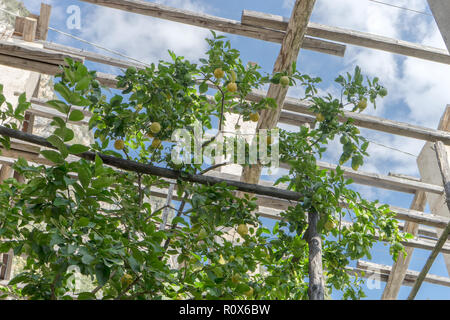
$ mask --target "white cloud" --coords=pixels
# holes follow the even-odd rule
[[[206,47],[206,42],[203,40],[210,35],[208,30],[174,22],[102,7],[93,6],[90,12],[83,11],[82,14],[83,23],[80,37],[111,49],[116,50],[145,62],[156,62],[161,59],[168,59],[168,49],[172,50],[178,55],[182,55],[188,59],[196,60],[204,54]],[[199,12],[205,11],[206,7],[195,0],[189,0],[185,1],[177,0],[158,1],[164,4],[183,9],[192,10]]]
[[[413,58],[407,58],[376,50],[348,46],[346,56],[343,61],[343,71],[352,70],[355,65],[359,65],[365,74],[372,77],[377,76],[388,89],[390,95],[379,103],[376,110],[368,110],[367,113],[391,119],[429,127],[436,128],[440,118],[450,100],[450,66]],[[441,48],[445,48],[442,38],[433,19],[427,16],[365,1],[343,0],[318,0],[314,12],[313,21],[329,25],[353,29],[424,44]],[[372,144],[369,150],[371,157],[363,169],[369,171],[384,173],[391,171],[408,174],[418,174],[416,162],[413,157]],[[415,154],[419,153],[423,145],[422,141],[365,130],[368,137],[381,143]],[[397,5],[423,11],[427,10],[426,0],[402,0],[390,3]]]

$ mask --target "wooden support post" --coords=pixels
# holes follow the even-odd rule
[[[35,40],[37,27],[37,20],[35,19],[29,18],[25,18],[24,22],[23,37],[24,40],[29,42],[33,42]]]
[[[8,280],[11,272],[11,266],[12,262],[13,252],[10,250],[8,253],[4,254],[0,254],[0,263],[1,261],[0,270],[0,280]],[[10,178],[12,171],[12,170],[11,166],[4,164],[3,164],[0,170],[0,183],[1,183],[6,179]]]
[[[308,216],[308,224],[309,224],[307,232],[306,237],[309,247],[309,281],[308,294],[309,300],[324,300],[324,294],[325,290],[323,273],[322,256],[322,252],[321,235],[317,231],[317,227],[319,219],[319,214],[316,212],[311,212]]]
[[[420,273],[409,295],[408,300],[412,300],[416,297],[417,293],[420,288],[434,261],[447,240],[450,233],[450,222],[442,233],[435,247],[432,251],[424,267]],[[435,143],[435,149],[438,161],[439,167],[440,168],[444,186],[447,206],[450,211],[450,166],[448,160],[448,156],[446,151],[445,146],[442,142],[439,141]]]
[[[404,281],[410,263],[414,248],[412,247],[406,247],[406,255],[399,255],[398,259],[394,264],[391,271],[386,285],[382,295],[382,300],[393,300],[397,299],[400,289]],[[411,205],[411,210],[424,211],[426,204],[426,197],[425,192],[421,191],[417,191],[415,195]],[[406,221],[403,231],[411,234],[416,236],[418,232],[419,226],[417,223]]]
[[[51,6],[47,4],[41,3],[40,14],[37,26],[36,39],[41,40],[45,40],[47,39],[49,23],[50,21],[51,11],[52,7]]]
[[[297,59],[306,31],[307,26],[316,0],[297,0],[294,6],[292,13],[280,51],[274,66],[273,73],[276,73],[285,71],[289,73],[292,71],[292,65]],[[268,91],[267,96],[274,99],[277,104],[277,109],[267,109],[262,111],[256,130],[263,129],[271,129],[275,128],[279,120],[288,89],[288,87],[284,87],[280,85],[271,84]],[[243,169],[241,182],[254,183],[258,181],[262,170],[262,166],[258,164]]]

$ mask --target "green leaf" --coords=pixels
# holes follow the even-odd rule
[[[200,94],[202,94],[206,92],[207,92],[208,88],[208,86],[206,82],[202,82],[204,83],[200,84],[199,88]]]
[[[64,162],[64,158],[61,155],[61,154],[55,151],[51,150],[42,150],[40,153],[47,159],[57,164],[59,163],[63,163]]]
[[[51,101],[47,101],[47,104],[55,109],[60,112],[67,115],[70,109],[69,104],[68,106],[65,102],[58,100],[49,100]]]
[[[61,155],[63,158],[64,159],[68,156],[68,152],[67,148],[64,143],[59,137],[55,135],[51,135],[51,136],[47,138],[48,143],[49,142],[60,151]]]
[[[91,81],[90,77],[84,77],[78,82],[75,88],[75,89],[79,91],[83,91],[89,88],[90,81]]]
[[[88,151],[90,148],[86,146],[79,144],[76,144],[69,146],[69,150],[68,148],[69,153],[74,154],[79,154]]]
[[[70,98],[72,93],[68,87],[61,83],[56,83],[54,86],[55,91],[57,91],[66,101],[70,103]],[[67,110],[66,114],[68,112]]]
[[[96,297],[93,293],[89,292],[83,292],[78,294],[78,300],[96,300]]]
[[[82,111],[78,110],[72,110],[69,116],[69,120],[72,121],[80,121],[84,119],[84,115]]]
[[[110,273],[110,269],[106,267],[103,263],[98,263],[95,267],[95,271],[97,280],[99,284],[100,285],[104,285],[109,279]]]
[[[95,259],[96,258],[91,255],[87,253],[85,253],[82,257],[82,263],[86,265],[90,265]]]
[[[63,141],[66,142],[70,141],[74,138],[74,134],[73,130],[70,129],[66,127],[67,128],[59,128],[55,129],[54,133],[65,140]]]
[[[97,190],[103,189],[108,187],[116,180],[110,177],[101,177],[92,181],[92,184],[91,184],[94,189],[99,189]]]
[[[85,165],[80,165],[77,169],[78,177],[82,185],[85,189],[89,186],[91,179],[91,173],[90,168],[89,168]]]
[[[78,224],[82,227],[84,227],[89,226],[87,225],[91,222],[90,221],[87,217],[82,217],[78,220]]]

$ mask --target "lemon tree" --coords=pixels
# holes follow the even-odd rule
[[[388,92],[374,79],[363,79],[360,69],[336,80],[342,89],[342,98],[317,95],[320,79],[301,74],[294,64],[291,70],[273,75],[262,75],[257,66],[243,63],[237,50],[224,37],[213,34],[206,54],[196,65],[171,52],[171,61],[161,61],[144,69],[130,68],[117,78],[120,90],[109,93],[98,82],[95,71],[90,71],[81,63],[68,60],[54,86],[61,99],[46,102],[65,116],[53,118],[53,131],[45,144],[50,147],[40,153],[54,165],[33,165],[19,157],[13,168],[28,181],[24,184],[13,178],[4,180],[0,186],[0,253],[13,249],[15,254],[26,256],[25,268],[9,282],[10,286],[21,285],[13,294],[32,299],[308,299],[308,214],[315,213],[319,218],[316,230],[322,244],[322,258],[326,273],[325,285],[329,291],[342,289],[345,298],[359,299],[363,294],[359,282],[344,272],[351,260],[370,256],[370,249],[377,240],[376,233],[391,245],[391,253],[395,259],[404,249],[400,243],[403,239],[388,208],[366,200],[347,186],[352,182],[345,179],[339,165],[336,171],[319,170],[315,161],[325,153],[330,141],[339,136],[342,146],[341,164],[350,161],[355,169],[363,163],[368,145],[350,119],[343,123],[338,120],[347,106],[359,112],[366,102],[373,103]],[[253,103],[245,99],[248,93],[269,83],[304,86],[313,113],[322,115],[311,129],[304,127],[298,132],[280,131],[280,159],[292,165],[289,174],[278,180],[303,196],[280,215],[284,218],[271,230],[262,224],[257,213],[256,198],[247,194],[238,197],[235,188],[223,183],[205,185],[176,180],[177,197],[172,207],[151,208],[154,188],[167,189],[170,183],[158,176],[138,173],[131,167],[126,170],[105,165],[98,154],[90,161],[72,157],[87,151],[175,170],[183,176],[205,173],[213,168],[200,164],[177,164],[171,160],[172,134],[178,127],[192,130],[199,121],[203,132],[216,125],[221,130],[227,113],[237,113],[246,121],[258,121],[261,110],[277,107],[273,99],[266,98]],[[88,123],[96,138],[92,145],[71,144],[75,134],[67,125],[68,121],[83,121],[83,113],[72,109],[72,105],[80,106],[93,113]],[[25,111],[31,106],[22,94],[15,109],[0,95],[2,126],[17,130],[19,125],[9,120],[23,121]],[[73,267],[93,282],[95,290],[73,294],[70,283]],[[339,223],[346,214],[342,201],[353,214],[353,223],[345,228]],[[165,209],[173,210],[176,216],[161,230]],[[1,136],[0,141],[5,149],[10,147],[10,136]],[[203,143],[213,145],[218,141],[212,139]],[[234,229],[239,236],[232,237]]]

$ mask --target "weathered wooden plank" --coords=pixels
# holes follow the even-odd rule
[[[26,17],[16,17],[15,19],[15,23],[14,34],[21,37],[23,36],[24,26],[25,21]]]
[[[441,186],[431,184],[418,181],[386,175],[362,171],[357,171],[345,166],[341,166],[345,178],[352,179],[355,183],[375,187],[391,190],[402,192],[415,194],[418,191],[424,191],[436,194],[442,194],[444,190]],[[320,161],[316,161],[319,168],[335,171],[337,166],[336,165]],[[282,162],[279,166],[286,169],[290,169],[290,165]]]
[[[81,57],[89,61],[100,63],[107,65],[123,68],[135,67],[138,69],[143,69],[146,67],[145,65],[111,57],[93,52],[88,51],[59,44],[44,41],[40,43],[42,43],[45,49],[68,54]]]
[[[388,52],[417,58],[446,64],[450,64],[450,56],[447,50],[423,45],[372,34],[338,27],[334,27],[310,22],[307,29],[306,34],[310,36],[344,43]],[[289,19],[281,16],[252,11],[248,10],[244,10],[242,14],[241,23],[249,26],[270,28],[282,31],[286,30]]]
[[[365,277],[378,276],[377,279],[386,282],[390,274],[392,274],[392,267],[386,265],[373,263],[364,261],[358,260],[356,268],[349,268],[349,274],[352,274],[353,272],[357,272],[359,276]],[[450,287],[450,278],[434,275],[429,274],[424,281],[430,283],[443,286]],[[416,280],[420,272],[410,270],[406,270],[402,285],[412,286]],[[364,275],[361,273],[365,273]]]
[[[26,18],[24,19],[23,32],[23,39],[28,42],[32,42],[34,41],[36,37],[37,21],[38,20],[30,18]]]
[[[52,8],[51,5],[45,4],[46,3],[41,3],[40,12],[40,17],[39,15],[36,33],[36,39],[41,40],[46,40],[47,38],[49,25],[50,21],[51,12]]]
[[[273,73],[283,72],[292,73],[292,64],[297,61],[299,52],[306,32],[306,28],[316,0],[305,0],[303,1],[296,1],[286,30],[286,35],[284,39],[278,56],[273,69]],[[285,87],[278,84],[271,84],[268,90],[266,97],[271,98],[276,102],[277,108],[262,110],[260,116],[256,129],[256,131],[263,129],[270,129],[275,128],[280,118],[283,106],[289,87]],[[242,171],[241,181],[249,183],[258,183],[263,166],[259,163],[250,167],[244,167]]]
[[[443,141],[446,145],[450,145],[450,133],[440,130],[432,129],[397,121],[387,119],[348,111],[344,111],[344,116],[337,119],[341,122],[345,122],[350,118],[352,118],[354,124],[360,127],[379,131],[421,140],[433,142],[438,141]],[[315,116],[313,112],[309,109],[311,107],[311,103],[307,101],[287,97],[284,102],[283,109],[287,111],[295,112],[311,116]],[[249,101],[259,101],[266,96],[263,91],[255,90],[246,97]]]
[[[266,28],[246,26],[237,21],[210,15],[175,8],[147,1],[133,0],[80,0],[89,3],[130,12],[177,22],[195,26],[224,32],[277,43],[282,43],[286,32]],[[343,56],[345,52],[345,46],[322,40],[307,37],[303,44],[303,48],[333,55]]]
[[[392,300],[397,299],[398,294],[404,281],[412,256],[414,248],[406,248],[406,256],[402,254],[398,257],[397,261],[395,261],[391,271],[386,285],[382,295],[382,300]],[[425,192],[421,191],[417,191],[415,195],[410,208],[414,210],[423,211],[425,210],[426,202],[426,197]],[[419,225],[416,223],[407,221],[404,227],[403,231],[409,233],[413,235],[417,235],[419,230]]]
[[[438,194],[442,194],[444,190],[441,186],[431,184],[418,181],[414,181],[407,179],[386,175],[362,171],[357,171],[345,166],[341,166],[341,168],[344,172],[344,176],[353,180],[357,183],[392,190],[409,193],[415,193],[418,191],[423,191]],[[336,165],[320,161],[317,161],[317,165],[322,169],[332,170],[335,171]]]
[[[49,105],[48,105],[46,100],[33,97],[30,99],[30,103],[32,103],[32,105],[35,105],[43,107],[47,109],[51,109],[55,114],[56,115],[60,115],[60,113]],[[84,107],[77,106],[71,105],[71,110],[76,110],[80,111],[87,117],[91,117],[92,115],[92,113]]]
[[[83,61],[83,59],[65,54],[63,54],[52,51],[23,44],[9,42],[7,41],[0,41],[0,54],[3,55],[22,58],[29,60],[36,61],[48,64],[59,65],[66,65],[64,58],[69,57],[76,61]]]

